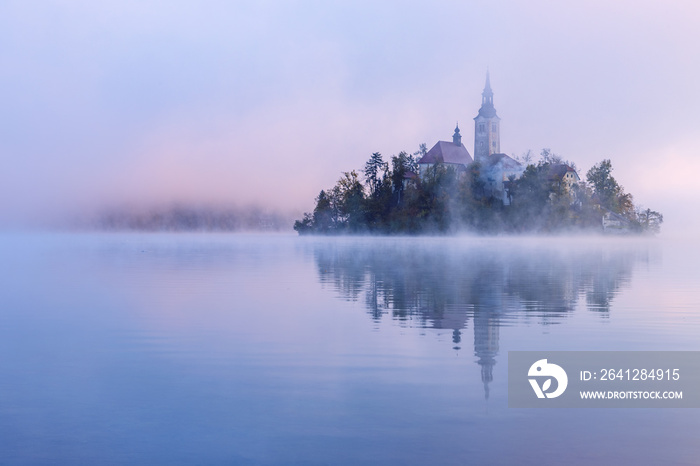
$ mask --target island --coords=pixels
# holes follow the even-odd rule
[[[362,169],[344,172],[333,188],[321,190],[315,200],[315,208],[293,224],[298,234],[444,234],[464,232],[499,234],[589,232],[603,232],[609,234],[654,234],[660,231],[664,216],[656,211],[634,204],[633,198],[612,175],[613,167],[610,159],[603,160],[587,171],[585,181],[580,178],[576,165],[547,149],[542,149],[539,160],[534,161],[530,150],[518,158],[500,152],[500,120],[493,104],[493,94],[488,71],[481,106],[475,119],[474,159],[462,142],[459,124],[455,128],[452,141],[438,141],[429,151],[425,143],[413,154],[403,151],[392,157],[389,164],[380,153],[373,153]]]

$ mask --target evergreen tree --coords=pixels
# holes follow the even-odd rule
[[[335,229],[333,219],[334,216],[331,201],[329,197],[324,190],[321,190],[318,197],[316,199],[316,206],[313,213],[313,223],[315,231],[321,233],[328,233]]]
[[[378,196],[382,185],[387,176],[388,168],[388,164],[384,162],[381,154],[375,151],[365,165],[364,172],[367,185],[370,191],[369,193],[370,197],[374,197]]]

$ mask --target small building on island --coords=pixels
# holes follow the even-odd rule
[[[575,169],[568,165],[563,163],[555,163],[550,166],[548,177],[549,181],[559,184],[567,189],[569,189],[580,182],[580,178]]]
[[[618,214],[606,209],[602,217],[602,225],[604,233],[615,234],[624,234],[632,231],[632,226],[630,220]]]

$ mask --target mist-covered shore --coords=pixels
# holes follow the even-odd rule
[[[612,163],[607,159],[592,167],[586,174],[586,181],[580,181],[575,164],[564,160],[547,149],[543,149],[540,162],[524,164],[514,161],[523,170],[520,175],[512,174],[500,184],[495,183],[492,171],[476,160],[465,165],[439,162],[423,164],[405,151],[391,158],[391,168],[379,153],[374,153],[360,172],[364,174],[364,181],[357,171],[345,172],[333,188],[319,191],[313,212],[306,212],[302,219],[295,221],[294,228],[299,234],[332,234],[365,233],[396,234],[447,234],[459,231],[471,231],[483,234],[527,234],[571,232],[622,234],[659,234],[664,218],[661,213],[634,203],[633,198],[612,175]]]
[[[173,204],[164,206],[142,207],[121,207],[105,208],[94,213],[73,218],[62,223],[65,228],[98,231],[132,231],[155,232],[246,232],[250,231],[265,232],[292,232],[293,213],[251,206],[244,207],[224,206],[214,206],[187,204]]]

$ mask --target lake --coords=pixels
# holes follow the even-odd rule
[[[697,242],[655,238],[317,238],[267,234],[4,234],[0,237],[3,285],[0,289],[0,463],[16,465],[61,464],[405,465],[524,464],[699,464],[700,415],[694,409],[508,409],[507,386],[508,350],[700,350],[700,247]]]

